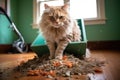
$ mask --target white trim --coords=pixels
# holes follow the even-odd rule
[[[7,0],[7,12],[8,16],[12,15],[10,13],[10,0]]]
[[[92,19],[90,20],[83,20],[85,21],[85,25],[89,25],[100,24],[105,24],[106,23],[106,19]]]
[[[37,24],[38,26],[37,21],[37,0],[33,0],[33,25],[32,23],[33,28],[37,28]]]

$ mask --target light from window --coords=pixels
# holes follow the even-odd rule
[[[92,18],[97,18],[97,5],[96,0],[75,0],[77,1],[73,0],[70,0],[70,13],[72,17],[72,18],[76,19],[85,18],[83,19]]]
[[[75,0],[77,1],[73,0],[70,0],[70,13],[72,18],[76,19],[85,18],[83,19],[90,18],[97,18],[97,7],[96,0]],[[47,4],[51,6],[60,6],[64,4],[64,1],[62,0],[55,0],[51,1],[40,1],[39,8],[40,6],[39,10],[40,8],[39,12],[40,10],[40,17],[43,13],[44,9],[44,4]]]

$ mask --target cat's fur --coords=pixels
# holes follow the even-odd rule
[[[42,18],[39,24],[40,29],[42,32],[44,37],[45,37],[47,44],[48,47],[50,52],[50,59],[56,58],[61,59],[62,59],[63,53],[63,52],[68,44],[69,42],[74,41],[80,41],[81,39],[81,34],[78,24],[77,26],[77,22],[74,20],[72,20],[69,14],[69,5],[66,4],[62,6],[48,6],[47,4],[43,5],[45,6],[45,8],[44,12],[42,16]]]

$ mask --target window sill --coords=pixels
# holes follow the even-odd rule
[[[84,19],[85,26],[86,25],[92,25],[101,24],[105,24],[106,22],[106,18],[102,18],[104,19]]]
[[[39,29],[39,27],[37,23],[32,23],[34,24],[31,24],[33,29]]]

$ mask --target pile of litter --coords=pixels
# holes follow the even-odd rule
[[[92,58],[81,60],[72,55],[67,54],[65,55],[64,55],[62,60],[57,59],[53,59],[49,60],[48,57],[44,56],[40,58],[36,57],[34,59],[27,61],[29,62],[24,63],[24,61],[22,61],[20,65],[15,68],[15,70],[22,72],[23,72],[28,76],[37,76],[41,75],[47,77],[51,77],[49,78],[53,77],[60,76],[66,77],[64,76],[68,77],[72,75],[81,75],[91,73],[102,72],[102,68],[101,68],[105,63],[105,61],[100,61],[94,58]]]

